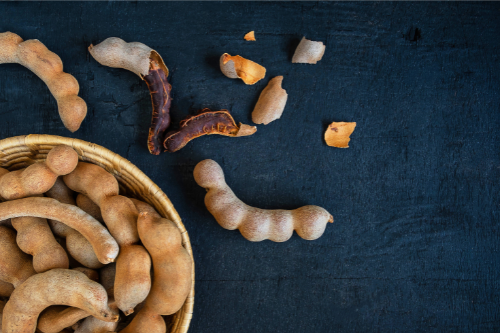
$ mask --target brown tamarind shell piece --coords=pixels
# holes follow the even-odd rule
[[[171,91],[172,87],[167,80],[168,75],[168,71],[160,58],[156,60],[152,51],[150,61],[150,66],[148,75],[144,76],[143,78],[147,85],[150,92],[152,103],[152,119],[148,137],[148,147],[150,154],[159,155],[162,149],[164,133],[170,124],[170,109],[172,100],[171,95]]]
[[[250,135],[256,132],[256,127],[242,124],[237,125],[228,110],[213,111],[207,108],[203,108],[198,114],[190,116],[180,122],[180,127],[178,131],[167,133],[164,143],[165,151],[172,152],[177,151],[184,147],[189,141],[204,135],[210,135],[215,134],[233,137],[236,137]]]

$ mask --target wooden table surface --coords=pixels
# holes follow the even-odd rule
[[[75,137],[101,145],[131,160],[165,191],[182,217],[192,240],[196,265],[195,308],[190,332],[495,332],[500,328],[500,223],[499,198],[500,154],[500,3],[371,2],[302,3],[271,2],[1,2],[0,7],[0,31],[13,31],[25,39],[38,39],[62,58],[65,70],[76,77],[89,110],[80,130],[72,135],[59,120],[56,103],[44,83],[24,67],[12,64],[0,65],[0,138],[36,133]],[[200,108],[229,109],[237,122],[251,124],[251,113],[260,93],[271,77],[282,75],[289,98],[282,119],[258,128],[255,136],[235,139],[214,135],[197,139],[178,152],[151,156],[145,144],[152,110],[147,85],[131,72],[101,66],[87,53],[87,46],[113,36],[146,44],[159,52],[170,69],[173,98],[172,116],[174,125]],[[336,220],[317,241],[307,241],[295,235],[286,243],[248,242],[236,231],[223,230],[204,207],[205,190],[195,184],[192,174],[195,164],[210,157],[222,165],[228,183],[242,200],[257,207],[293,209],[306,204],[322,205]],[[224,52],[248,58],[267,67],[267,77],[251,87],[222,75],[217,61]],[[355,121],[357,126],[348,149],[327,147],[322,137],[328,123],[335,121]],[[326,54],[317,65],[291,64],[293,52],[302,36],[326,43]],[[255,29],[256,42],[243,41],[244,34]]]

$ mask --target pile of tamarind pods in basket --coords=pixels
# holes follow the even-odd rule
[[[7,301],[0,301],[1,333],[63,332],[71,326],[76,332],[115,332],[119,320],[135,312],[135,316],[121,332],[125,333],[136,332],[165,333],[166,325],[162,315],[172,315],[182,307],[192,286],[192,259],[182,244],[181,232],[173,222],[162,217],[147,203],[120,195],[118,183],[115,177],[99,166],[79,161],[77,153],[70,146],[60,145],[50,150],[45,161],[31,165],[27,168],[11,172],[0,168],[0,251],[0,298]]]

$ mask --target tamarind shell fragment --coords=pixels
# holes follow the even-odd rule
[[[190,116],[180,122],[180,129],[174,132],[167,133],[164,143],[165,150],[169,152],[174,152],[179,150],[185,146],[190,141],[201,136],[206,135],[217,134],[227,136],[235,137],[251,135],[256,132],[256,127],[242,124],[237,125],[228,110],[213,111],[207,108],[203,108],[198,114]]]
[[[168,73],[163,70],[159,63],[155,60],[151,58],[150,65],[149,74],[143,77],[143,78],[147,85],[150,92],[152,103],[152,119],[148,137],[148,147],[150,154],[159,155],[161,151],[164,133],[170,124],[170,109],[172,100],[170,94],[172,88],[167,79]]]

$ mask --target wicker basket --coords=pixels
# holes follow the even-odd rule
[[[80,140],[50,135],[27,135],[0,140],[0,167],[12,170],[23,168],[36,162],[45,160],[47,154],[53,147],[63,144],[73,147],[78,153],[80,160],[96,164],[104,168],[116,177],[122,190],[128,195],[145,201],[154,206],[161,215],[173,221],[180,230],[182,235],[183,245],[192,257],[192,250],[188,234],[178,214],[169,199],[155,183],[129,161],[101,146]],[[171,321],[168,324],[170,333],[187,333],[192,316],[194,301],[194,258],[193,260],[193,285],[186,301],[181,309],[171,317]]]

